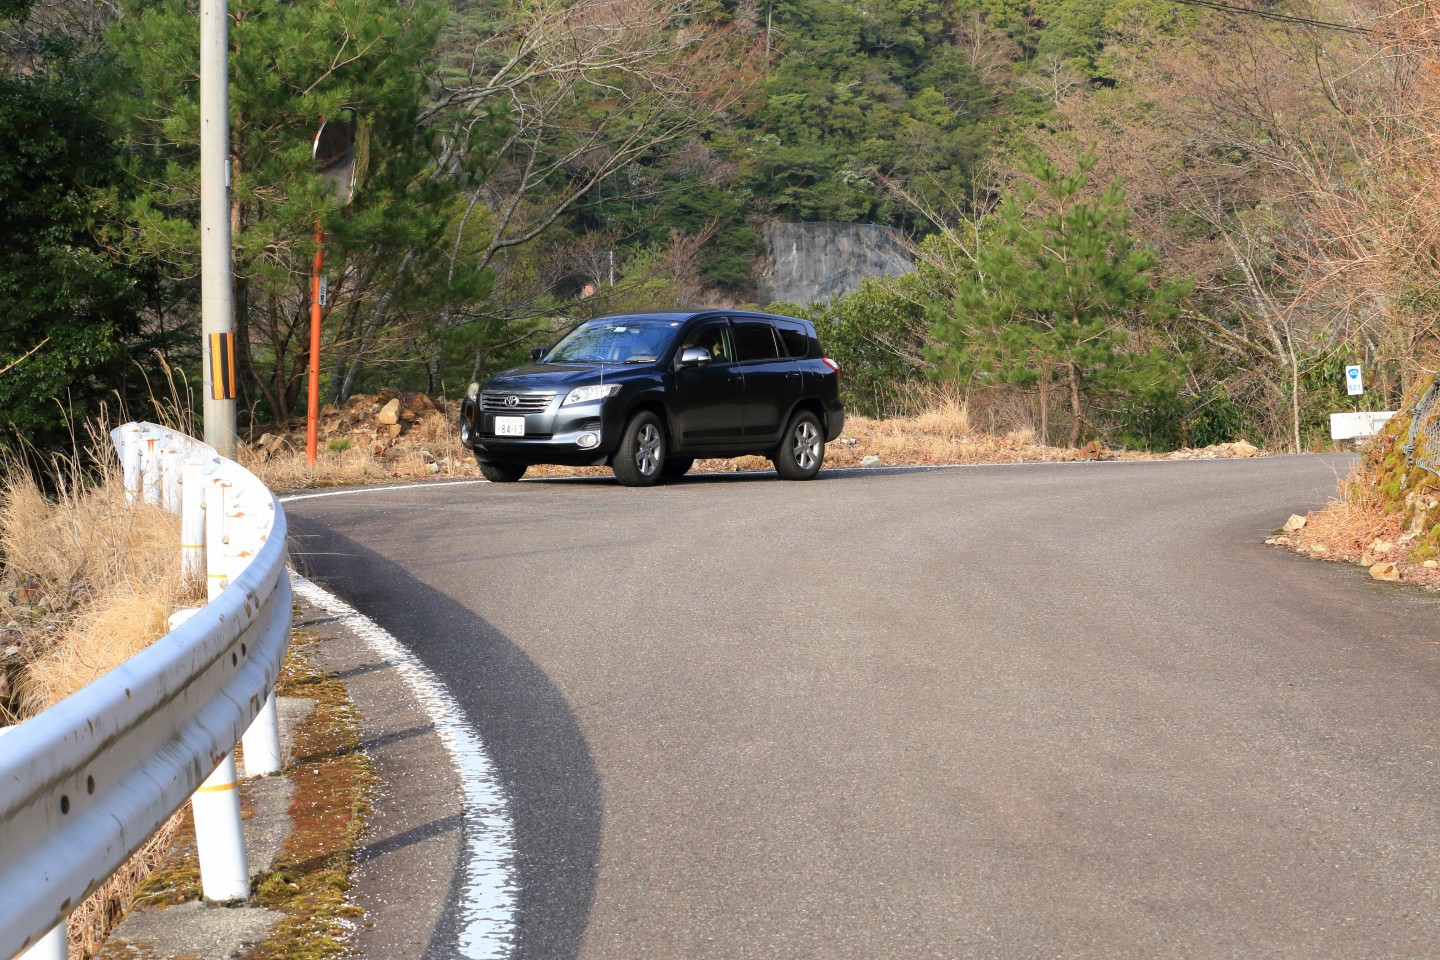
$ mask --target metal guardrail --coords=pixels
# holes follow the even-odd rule
[[[36,717],[8,729],[0,744],[0,957],[47,955],[63,957],[65,916],[125,862],[193,794],[205,897],[233,900],[249,894],[231,752],[244,735],[248,774],[279,770],[278,732],[274,720],[274,686],[291,634],[291,592],[287,569],[285,516],[271,492],[250,473],[194,439],[154,424],[128,424],[112,434],[124,465],[128,493],[175,508],[200,503],[199,488],[205,489],[206,523],[186,515],[181,555],[191,576],[198,572],[197,529],[209,529],[205,556],[211,601],[127,662]]]

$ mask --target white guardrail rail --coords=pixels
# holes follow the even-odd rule
[[[187,577],[204,577],[209,585],[207,606],[172,616],[170,632],[125,663],[34,718],[5,729],[0,741],[0,957],[65,958],[65,917],[132,855],[188,798],[193,801],[204,897],[218,902],[244,899],[249,892],[233,751],[243,736],[246,773],[253,776],[279,771],[281,761],[273,688],[289,641],[292,612],[284,514],[271,492],[252,474],[197,440],[156,424],[132,423],[111,432],[123,465],[127,496],[160,503],[182,513],[182,538],[176,554]]]

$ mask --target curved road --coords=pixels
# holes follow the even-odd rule
[[[301,567],[378,620],[441,676],[491,750],[511,798],[518,850],[518,957],[632,960],[698,958],[1411,958],[1440,956],[1440,634],[1437,598],[1368,580],[1359,568],[1305,562],[1260,542],[1291,513],[1315,507],[1333,491],[1345,457],[828,472],[812,483],[784,483],[768,475],[710,475],[644,491],[595,480],[440,486],[300,501],[287,506]]]

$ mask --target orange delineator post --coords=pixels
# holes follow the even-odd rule
[[[319,386],[322,311],[321,300],[321,275],[323,267],[323,248],[324,236],[321,222],[317,220],[315,227],[316,248],[312,278],[312,285],[308,390],[306,459],[307,467],[314,467],[316,462],[318,438]]]

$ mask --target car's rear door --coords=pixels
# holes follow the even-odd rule
[[[766,317],[732,317],[737,353],[745,383],[745,414],[744,431],[747,442],[765,443],[778,440],[790,411],[799,398],[802,390],[802,379],[797,363],[784,353],[771,321]]]

